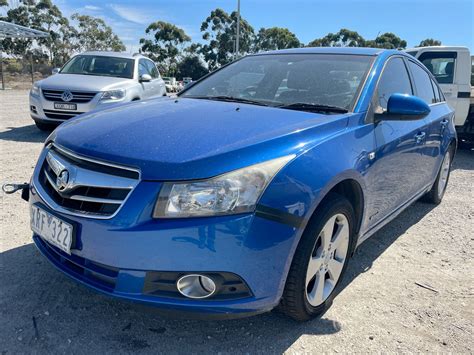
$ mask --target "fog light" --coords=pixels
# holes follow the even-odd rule
[[[189,298],[198,299],[206,298],[211,296],[216,290],[216,285],[214,281],[210,278],[203,275],[193,274],[182,276],[177,282],[176,285],[179,292],[184,296]]]

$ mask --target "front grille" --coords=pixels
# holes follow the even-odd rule
[[[119,273],[119,269],[101,264],[92,261],[76,255],[69,255],[35,235],[34,238],[35,243],[44,254],[59,267],[75,277],[81,279],[94,286],[102,289],[111,292],[115,289],[116,281]]]
[[[71,213],[83,215],[89,217],[108,218],[116,214],[139,180],[139,172],[133,169],[108,164],[81,157],[56,146],[50,146],[40,171],[39,182],[48,196],[59,208]],[[67,172],[66,183],[63,178]]]
[[[232,273],[226,272],[198,272],[198,273],[212,278],[216,283],[217,288],[215,294],[210,297],[202,300],[214,301],[219,300],[239,299],[251,297],[252,293],[246,283],[238,276]],[[158,297],[178,299],[188,299],[179,292],[176,286],[178,279],[189,273],[177,272],[170,272],[148,271],[146,275],[143,288],[143,294]]]
[[[88,103],[94,98],[97,93],[95,92],[70,91],[73,97],[68,103]],[[65,90],[53,90],[43,89],[42,92],[45,99],[49,101],[62,101],[62,95]]]
[[[66,120],[67,120],[80,114],[85,113],[83,112],[78,112],[62,111],[50,110],[44,109],[45,116],[51,119]]]

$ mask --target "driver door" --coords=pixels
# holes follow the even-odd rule
[[[404,59],[398,56],[390,58],[385,66],[379,80],[372,104],[374,124],[374,139],[375,151],[368,155],[372,160],[372,164],[367,173],[366,180],[368,190],[367,199],[367,211],[365,219],[365,227],[369,229],[388,216],[413,197],[419,190],[424,178],[421,149],[425,141],[426,134],[425,129],[426,123],[423,118],[406,119],[390,116],[390,120],[385,118],[383,113],[387,108],[388,99],[392,94],[399,93],[413,95],[413,88]]]

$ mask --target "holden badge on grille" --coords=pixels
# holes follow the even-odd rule
[[[69,172],[66,170],[62,170],[56,179],[56,187],[57,187],[59,191],[64,191],[66,188],[68,184],[69,180]]]

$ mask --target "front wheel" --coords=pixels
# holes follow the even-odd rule
[[[345,271],[352,247],[354,238],[354,211],[349,201],[342,196],[334,194],[328,197],[324,203],[317,210],[308,224],[295,253],[286,283],[280,307],[285,314],[299,321],[305,321],[321,315],[329,308]]]
[[[425,196],[424,200],[429,203],[437,205],[437,204],[441,203],[447,187],[449,179],[451,166],[453,151],[452,153],[452,149],[448,149],[443,159],[441,166],[434,184],[432,188]]]

